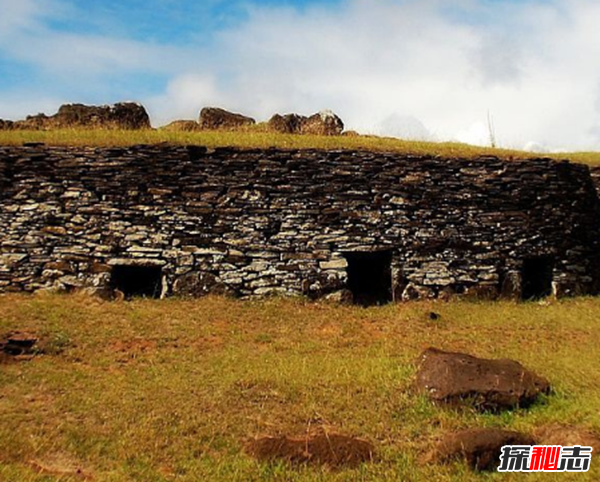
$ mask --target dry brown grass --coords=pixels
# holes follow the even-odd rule
[[[267,148],[272,147],[302,149],[314,148],[323,149],[343,149],[397,152],[405,154],[425,156],[438,156],[456,158],[472,158],[486,155],[497,156],[504,159],[545,157],[549,155],[505,149],[479,147],[457,143],[442,143],[410,141],[372,136],[316,136],[279,134],[266,131],[259,125],[254,128],[238,132],[216,131],[192,132],[173,132],[162,130],[119,131],[70,129],[51,131],[0,131],[0,145],[20,145],[27,142],[41,142],[51,145],[86,146],[123,146],[139,144],[147,144],[168,143],[214,147],[230,146],[244,148]],[[564,159],[594,165],[600,165],[600,153],[569,153],[550,155],[555,159]]]

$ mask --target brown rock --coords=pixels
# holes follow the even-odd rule
[[[420,357],[416,383],[417,389],[428,396],[434,402],[451,406],[468,406],[481,410],[497,411],[519,407],[526,407],[535,401],[539,395],[550,391],[550,385],[548,381],[523,367],[520,363],[507,359],[492,360],[477,358],[466,354],[447,352],[429,347]]]
[[[275,114],[268,122],[268,128],[273,131],[281,133],[294,134],[300,134],[302,130],[302,125],[308,119],[304,116],[301,116],[297,114],[289,114],[283,115]]]
[[[201,127],[199,123],[195,121],[189,120],[176,120],[162,127],[161,126],[161,130],[177,132],[191,132],[200,131]]]
[[[192,272],[181,276],[176,280],[173,286],[173,294],[177,296],[190,297],[201,297],[210,294],[215,294],[219,295],[226,294],[227,290],[224,284],[218,281],[216,277],[210,273],[206,272]]]
[[[42,113],[32,116],[27,116],[25,120],[17,121],[13,123],[13,128],[20,130],[43,130],[51,128],[51,118],[44,114]]]
[[[108,265],[103,263],[93,262],[89,268],[89,272],[95,274],[104,273],[108,273],[112,271],[112,268]]]
[[[87,287],[82,290],[82,292],[89,296],[105,301],[111,301],[115,300],[122,301],[124,297],[123,293],[117,290],[112,289],[108,287]]]
[[[347,289],[343,289],[331,293],[325,296],[325,300],[336,303],[347,305],[351,305],[354,301],[354,297],[352,291]]]
[[[322,111],[311,116],[302,123],[301,133],[303,134],[327,136],[340,135],[343,131],[344,125],[341,119],[331,111]]]
[[[37,352],[40,351],[38,347],[39,337],[34,334],[26,332],[15,331],[7,333],[0,337],[0,364],[29,360],[34,357]]]
[[[331,111],[323,111],[308,117],[303,116],[296,114],[290,114],[282,115],[276,114],[269,120],[268,125],[269,130],[282,133],[295,134],[320,135],[330,136],[331,135],[339,135],[343,132],[344,125],[340,118]]]
[[[346,467],[355,467],[363,463],[372,461],[374,457],[374,447],[370,442],[356,438],[337,434],[323,434],[315,436],[295,439],[286,436],[274,437],[263,437],[250,441],[246,446],[246,452],[263,462],[271,462],[282,461],[297,465],[307,464],[314,465],[325,465],[333,468]]]
[[[439,291],[438,295],[438,299],[441,301],[448,301],[452,300],[452,298],[456,296],[456,292],[451,286],[447,286],[445,287]]]
[[[508,299],[520,299],[522,291],[521,282],[521,276],[519,272],[508,272],[505,276],[501,283],[500,292],[501,297]]]
[[[52,270],[59,271],[65,273],[73,274],[75,271],[71,263],[64,261],[57,261],[55,262],[49,262],[44,265],[44,270]]]
[[[230,112],[220,108],[206,107],[208,108],[203,108],[200,114],[199,123],[201,129],[214,130],[233,130],[253,125],[257,122],[253,119],[240,114]]]
[[[70,128],[87,128],[120,129],[130,130],[135,129],[150,129],[150,119],[144,107],[136,103],[118,103],[113,105],[91,106],[80,104],[65,104],[60,107],[57,114],[49,117],[44,114],[29,116],[23,121],[15,122],[15,128],[21,129],[44,130]]]
[[[489,470],[495,470],[499,467],[501,450],[504,445],[535,445],[535,440],[530,436],[517,432],[491,428],[470,429],[449,433],[438,443],[434,450],[426,455],[424,459],[425,462],[437,462],[442,463],[458,459],[465,460],[472,469],[480,471]]]
[[[28,354],[32,352],[34,346],[40,338],[33,334],[25,332],[11,332],[2,337],[0,342],[2,345],[2,351],[11,355],[15,355]]]
[[[43,228],[42,227],[42,232],[49,234],[54,235],[62,236],[67,234],[67,230],[64,227],[60,226],[47,226]]]
[[[552,424],[540,427],[534,433],[538,445],[553,445],[572,446],[577,445],[594,447],[591,455],[598,456],[600,451],[600,434],[591,431],[582,427],[567,425]]]
[[[4,120],[0,119],[0,130],[11,130],[14,128],[14,124],[13,122],[8,120]]]
[[[118,103],[111,106],[88,106],[80,104],[71,104],[60,106],[58,113],[53,117],[56,124],[61,127],[96,127],[114,129],[145,129],[150,128],[150,121],[147,113],[143,106],[136,103]]]
[[[402,292],[401,297],[402,301],[408,301],[420,299],[430,299],[435,297],[435,293],[431,288],[411,283],[409,283]]]
[[[462,297],[473,300],[488,301],[496,300],[499,295],[497,287],[494,285],[486,284],[480,283],[482,284],[473,285],[467,288],[464,293]]]

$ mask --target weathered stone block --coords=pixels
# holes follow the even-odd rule
[[[497,411],[519,407],[526,407],[535,401],[539,395],[550,392],[550,384],[546,379],[525,368],[518,362],[507,359],[492,360],[479,358],[467,354],[450,352],[429,348],[420,355],[416,384],[418,390],[425,394],[433,401],[444,405],[456,407],[465,406],[483,410]]]
[[[220,295],[228,293],[227,287],[211,273],[203,272],[191,272],[179,277],[174,282],[172,291],[174,295],[186,297],[201,297],[210,294],[216,294]]]

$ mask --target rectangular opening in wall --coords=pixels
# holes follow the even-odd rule
[[[527,300],[543,298],[552,294],[552,282],[554,265],[554,261],[552,257],[543,256],[539,257],[526,258],[523,262],[521,277],[522,299]]]
[[[391,268],[392,256],[392,251],[387,250],[385,251],[361,252],[348,252],[343,254],[348,264],[347,270],[348,278],[348,289],[352,292],[355,303],[364,306],[380,305],[388,303],[392,301],[392,272]]]
[[[136,297],[159,298],[162,291],[162,269],[157,266],[117,265],[113,267],[111,277],[111,288],[121,291],[126,299],[130,299]]]

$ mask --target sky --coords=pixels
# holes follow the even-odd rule
[[[600,150],[600,0],[585,0],[94,0],[0,0],[0,118],[17,119],[40,112],[52,114],[64,103],[108,104],[121,101],[138,101],[146,107],[155,127],[176,119],[196,119],[203,106],[218,106],[266,121],[272,114],[293,112],[308,115],[327,108],[339,114],[348,128],[363,133],[433,141],[451,140],[489,146],[491,132],[501,147],[547,151]]]

